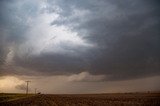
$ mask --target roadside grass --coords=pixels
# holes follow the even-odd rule
[[[34,94],[28,94],[28,95],[20,93],[0,93],[0,104],[2,102],[6,102],[15,100],[28,97],[36,95]]]

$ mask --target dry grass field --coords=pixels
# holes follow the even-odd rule
[[[0,103],[5,102],[13,101],[17,100],[28,97],[35,96],[32,94],[27,94],[29,95],[17,93],[0,93]]]
[[[115,93],[111,94],[71,94],[73,95],[65,94],[57,95],[49,94],[45,94],[30,96],[25,97],[21,97],[18,99],[11,100],[7,100],[2,102],[0,102],[0,106],[160,106],[160,93]]]

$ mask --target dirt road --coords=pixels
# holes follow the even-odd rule
[[[43,95],[38,95],[30,97],[17,100],[6,102],[0,103],[0,106],[160,106],[160,94],[92,94],[74,95],[59,95],[41,94]]]

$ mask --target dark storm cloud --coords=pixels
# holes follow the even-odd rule
[[[147,1],[142,0],[138,1],[127,1],[129,0],[121,1],[114,0],[112,1],[97,1],[95,0],[91,2],[78,1],[80,2],[75,2],[69,1],[71,2],[66,1],[65,6],[63,8],[68,10],[72,9],[67,5],[73,4],[77,8],[83,9],[87,9],[91,12],[88,18],[87,22],[81,23],[73,30],[87,30],[89,36],[85,37],[92,42],[97,43],[99,48],[98,51],[93,52],[89,53],[94,55],[93,57],[89,56],[89,60],[91,65],[91,72],[98,73],[102,73],[111,75],[113,80],[115,79],[132,78],[142,77],[147,76],[160,74],[160,51],[159,47],[160,43],[160,30],[159,32],[160,24],[159,3],[156,1],[147,0]],[[76,21],[70,20],[66,20],[69,21],[65,24],[70,24]],[[66,16],[66,14],[71,14],[71,12],[64,11],[68,13],[66,13],[62,13],[62,15]],[[56,24],[61,25],[61,20]],[[62,20],[62,24],[64,23]]]
[[[55,13],[55,5],[61,10],[57,13],[61,16],[57,20],[50,23],[51,26],[69,26],[72,30],[77,32],[79,36],[91,43],[96,45],[96,48],[87,49],[80,46],[76,47],[62,46],[70,51],[77,51],[73,53],[78,53],[77,57],[76,55],[72,56],[72,53],[68,54],[59,54],[51,53],[49,54],[43,53],[37,56],[29,56],[26,52],[26,56],[20,58],[18,53],[14,56],[15,65],[34,70],[38,72],[49,74],[57,74],[74,73],[78,73],[82,71],[88,71],[93,74],[99,74],[110,75],[112,80],[126,79],[139,78],[149,76],[159,75],[160,73],[160,31],[160,23],[159,2],[156,0],[124,0],[122,1],[116,0],[59,0],[51,1],[53,0],[48,0],[48,14]],[[7,41],[0,43],[0,57],[5,59],[5,55],[8,53],[6,48],[10,44],[8,39],[12,39],[16,44],[16,48],[22,44],[26,41],[26,34],[24,37],[24,32],[26,32],[28,27],[25,24],[25,19],[29,16],[33,16],[37,13],[36,2],[29,2],[24,5],[26,6],[23,10],[19,11],[9,2],[2,1],[0,9],[1,8],[0,12],[2,17],[0,18],[1,28],[7,29],[12,34],[7,34],[7,38],[3,33],[2,34],[0,41]],[[13,18],[18,15],[23,21],[18,21]],[[80,15],[75,16],[76,10],[79,14],[83,13],[81,17]],[[26,15],[23,14],[25,11]],[[14,28],[11,27],[13,24]],[[31,8],[35,6],[35,8]],[[30,10],[31,12],[27,12]],[[22,41],[19,43],[17,42]]]
[[[26,9],[31,7],[28,6],[31,4],[19,3],[19,0],[15,1],[11,0],[7,1],[5,0],[1,0],[0,3],[0,32],[1,30],[0,37],[0,42],[2,47],[0,49],[4,48],[7,49],[5,46],[7,46],[13,43],[20,43],[24,42],[26,37],[25,38],[24,33],[27,29],[27,25],[25,23],[27,16],[32,16],[33,13],[35,14],[35,12],[29,12],[29,11],[33,11],[33,7],[30,9]],[[34,5],[33,3],[32,6]],[[22,8],[23,6],[23,10]],[[35,6],[34,8],[36,8]]]
[[[5,0],[1,0],[0,3],[0,71],[1,69],[0,74],[6,73],[11,74],[6,71],[9,71],[4,69],[3,65],[7,63],[6,62],[7,55],[10,51],[11,45],[13,49],[25,42],[26,38],[26,36],[24,36],[24,34],[27,30],[28,26],[26,24],[26,19],[29,15],[30,16],[36,15],[35,10],[36,12],[36,5],[34,5],[34,2],[30,3],[29,2],[27,3],[20,2],[19,0],[14,1],[12,0],[7,1]],[[34,7],[31,8],[29,7],[30,5]],[[7,67],[8,70],[8,66],[8,64],[5,68]],[[10,69],[13,70],[15,69]]]
[[[5,30],[8,31],[9,34],[5,35],[2,34],[4,33],[1,33],[1,37],[2,36],[5,36],[7,41],[9,42],[16,41],[14,40],[18,41],[18,38],[19,40],[22,36],[21,33],[22,32],[26,29],[24,25],[18,20],[19,15],[20,15],[18,11],[17,13],[18,7],[15,6],[17,5],[13,5],[16,4],[12,1],[13,2],[1,1],[0,5],[1,5],[0,9],[1,19],[0,17],[0,22],[1,30]],[[12,5],[11,5],[12,3],[14,4]]]
[[[16,60],[18,65],[22,66],[27,68],[28,67],[41,72],[44,74],[48,75],[57,74],[67,74],[75,72],[78,73],[76,72],[81,72],[83,70],[87,70],[88,64],[86,64],[85,59],[82,57],[73,57],[65,55],[61,55],[55,54],[57,55],[51,54],[43,54],[45,55],[41,55],[36,57],[27,58],[25,61],[25,59],[21,60],[23,59],[18,59]]]

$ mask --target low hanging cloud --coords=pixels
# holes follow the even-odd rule
[[[75,82],[73,81],[78,82],[85,81],[90,82],[103,81],[107,78],[106,77],[105,75],[93,75],[88,72],[80,72],[82,73],[70,75],[67,79],[69,79],[67,80],[73,82],[71,81]]]

